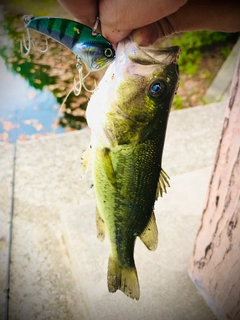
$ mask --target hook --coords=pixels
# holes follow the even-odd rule
[[[27,28],[26,27],[27,35],[27,41],[24,35],[22,40],[20,43],[20,49],[23,55],[27,56],[30,53],[31,47],[35,48],[38,52],[45,53],[48,49],[48,42],[46,37],[45,39],[46,47],[45,49],[41,49],[36,46],[34,42],[31,38],[29,29]],[[23,20],[25,24],[25,25],[34,17],[32,16],[25,15],[24,17],[23,15]],[[24,48],[26,52],[24,52],[23,48],[24,46]]]
[[[37,47],[33,40],[31,39],[29,29],[25,29],[27,30],[27,41],[24,35],[23,38],[21,42],[20,43],[20,49],[22,54],[26,56],[30,53],[32,47],[38,51],[39,52],[43,53],[47,52],[48,48],[48,41],[46,37],[45,40],[45,46],[47,46],[43,49],[39,49],[41,48]],[[25,53],[24,51],[25,48]]]
[[[83,71],[83,67],[82,65],[80,56],[77,55],[77,61],[76,68],[78,72],[79,77],[79,81],[75,81],[77,80],[74,78],[74,82],[73,89],[75,95],[78,96],[81,92],[81,88],[83,87],[87,92],[92,93],[93,93],[96,88],[96,81],[95,84],[95,89],[91,90],[86,87],[84,83],[84,81],[90,73],[90,70],[83,78],[82,69]]]
[[[20,43],[20,49],[23,55],[28,55],[31,49],[31,42],[32,42],[30,37],[30,33],[28,29],[27,30],[27,38],[28,36],[27,42],[25,37],[23,34],[23,38],[21,42]],[[25,52],[24,52],[23,48],[24,46],[24,49],[27,51]],[[27,43],[28,41],[28,45]]]
[[[74,81],[73,90],[75,95],[78,96],[80,94],[83,82],[83,78],[82,71],[83,67],[82,65],[80,56],[77,55],[76,57],[77,59],[76,69],[77,69],[79,77],[79,81],[77,82],[74,76]]]
[[[79,81],[76,81],[75,76],[74,79],[74,83],[72,88],[68,93],[64,99],[59,109],[58,118],[60,114],[66,101],[71,93],[74,92],[74,93],[77,97],[81,92],[82,86],[87,92],[92,93],[95,91],[96,87],[96,82],[94,79],[94,84],[95,88],[92,90],[90,90],[85,86],[84,81],[90,73],[90,70],[83,78],[82,69],[83,69],[80,56],[77,55],[76,58],[77,58],[77,62],[76,66],[79,76]]]
[[[32,39],[32,44],[33,48],[34,48],[39,52],[43,53],[47,52],[48,48],[49,48],[48,45],[48,40],[49,39],[45,38],[45,42],[46,48],[45,49],[41,49],[36,46],[33,40]]]
[[[26,56],[30,53],[31,49],[31,47],[33,48],[39,52],[43,53],[47,52],[49,47],[48,46],[48,41],[46,37],[45,40],[45,46],[47,46],[43,49],[39,49],[41,48],[37,47],[33,40],[30,37],[30,33],[28,29],[27,30],[27,41],[24,35],[23,38],[21,42],[20,43],[20,49],[22,54]],[[24,52],[23,48],[24,48],[26,52]]]

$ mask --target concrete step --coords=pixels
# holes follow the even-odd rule
[[[170,113],[162,168],[171,176],[171,187],[167,195],[156,202],[156,213],[159,230],[159,247],[156,252],[149,252],[138,240],[135,253],[141,288],[141,297],[139,302],[133,301],[126,297],[120,292],[113,294],[108,293],[106,283],[107,264],[109,251],[108,242],[98,243],[95,232],[95,206],[94,189],[90,187],[92,180],[90,171],[82,180],[80,176],[80,162],[81,154],[88,144],[90,137],[89,129],[17,144],[16,149],[12,252],[11,261],[9,319],[146,319],[195,319],[215,319],[187,275],[187,266],[202,210],[223,120],[225,105],[220,103]],[[1,200],[0,214],[1,220],[0,239],[5,239],[5,244],[0,249],[1,264],[0,273],[1,284],[0,307],[0,319],[4,318],[5,306],[3,293],[7,277],[7,254],[9,218],[11,211],[11,184],[13,164],[13,147],[0,145],[0,165],[1,179],[0,190]]]
[[[240,51],[240,37],[237,42],[234,46],[231,52],[223,64],[211,85],[206,92],[204,98],[208,103],[213,102],[221,101],[227,98],[229,93],[230,87],[233,77],[237,62]]]

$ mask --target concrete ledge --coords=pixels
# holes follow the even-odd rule
[[[170,177],[174,175],[191,171],[210,166],[213,163],[220,136],[225,112],[226,105],[225,101],[220,103],[214,103],[204,106],[199,106],[197,107],[171,112],[169,119],[163,156],[163,167]]]
[[[208,103],[213,102],[220,101],[228,97],[230,87],[233,77],[237,62],[238,57],[240,50],[240,37],[222,66],[211,85],[208,89],[204,97],[205,99]]]
[[[10,232],[10,223],[12,200],[12,190],[13,168],[14,146],[7,146],[3,144],[0,144],[0,319],[4,319],[6,303],[6,292],[8,277],[8,262],[9,257],[8,252]]]

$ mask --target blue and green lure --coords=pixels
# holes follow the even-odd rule
[[[91,71],[96,71],[106,66],[112,62],[115,57],[115,51],[111,43],[103,36],[97,33],[94,34],[92,29],[80,23],[68,19],[48,17],[40,17],[24,16],[25,28],[34,30],[52,38],[71,50],[87,67]]]
[[[41,17],[25,16],[23,17],[28,36],[28,46],[25,38],[21,44],[21,49],[23,53],[23,47],[26,49],[25,56],[30,52],[31,46],[36,47],[30,37],[29,29],[37,31],[55,40],[69,49],[76,55],[77,62],[76,66],[79,76],[79,81],[77,82],[74,77],[74,85],[72,89],[66,97],[62,105],[63,105],[71,92],[74,91],[75,95],[80,95],[82,85],[87,92],[93,92],[84,86],[84,80],[90,72],[97,71],[109,65],[115,59],[115,51],[111,43],[104,37],[98,33],[95,32],[95,27],[92,29],[80,23],[68,19],[48,17]],[[89,71],[84,77],[82,71],[82,62],[85,64]],[[43,50],[37,49],[41,52],[46,52],[47,48]],[[98,18],[95,25],[99,22]]]

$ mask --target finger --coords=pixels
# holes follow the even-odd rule
[[[100,0],[99,5],[100,16],[102,31],[103,35],[107,38],[112,42],[115,43],[121,40],[127,36],[131,31],[137,28],[148,25],[175,11],[179,9],[179,7],[185,4],[187,0],[161,0],[163,1],[155,0],[148,1],[130,0],[117,0],[113,1],[107,0]]]
[[[90,27],[92,29],[94,25],[98,14],[98,7],[97,0],[58,0],[58,1],[63,8],[69,13],[78,21]]]
[[[168,16],[168,21],[172,26],[176,33],[188,31],[199,30],[207,30],[227,32],[235,32],[240,31],[240,20],[239,16],[240,8],[240,4],[239,0],[231,0],[227,1],[223,0],[190,0],[186,5],[182,7],[176,12]]]
[[[136,29],[132,31],[131,36],[132,41],[136,42],[139,46],[147,46],[151,45],[157,41],[159,39],[164,37],[164,34],[161,25],[157,22],[148,25],[141,28]]]
[[[113,29],[109,31],[110,30],[105,31],[106,29],[104,24],[102,22],[101,25],[102,35],[108,39],[114,46],[118,44],[117,43],[129,36],[132,30],[123,30]]]

